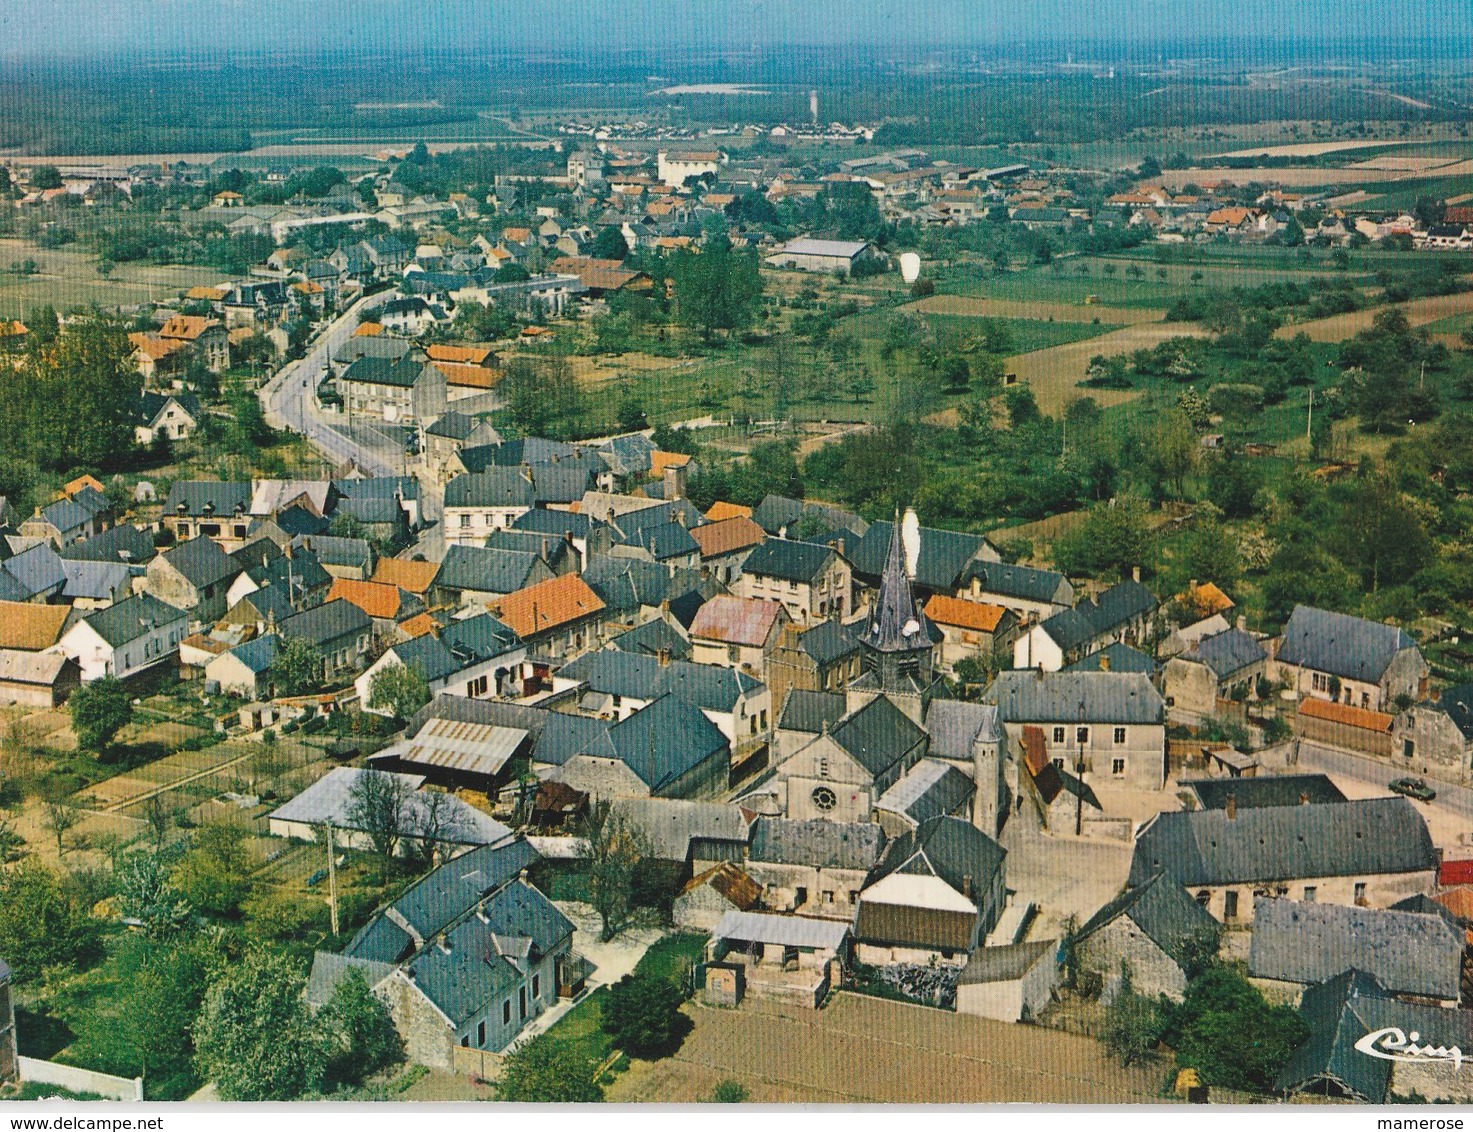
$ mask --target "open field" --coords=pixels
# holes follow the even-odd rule
[[[1100,1043],[1086,1038],[1028,1026],[1012,1025],[840,992],[821,1012],[752,1000],[735,1010],[688,1006],[695,1027],[675,1056],[655,1062],[636,1062],[607,1090],[608,1101],[686,1103],[707,1099],[718,1082],[731,1078],[746,1087],[750,1101],[761,1103],[1158,1103],[1169,1072],[1163,1064],[1123,1069]]]
[[[907,305],[906,309],[932,314],[981,318],[986,317],[1038,320],[1054,320],[1065,323],[1088,323],[1096,320],[1109,325],[1128,325],[1143,322],[1159,321],[1165,314],[1162,309],[1120,307],[1074,304],[1063,302],[1043,302],[961,295],[934,295]]]
[[[1008,371],[1017,373],[1019,380],[1031,388],[1040,410],[1047,415],[1058,415],[1073,399],[1087,395],[1104,407],[1136,399],[1141,394],[1132,390],[1081,388],[1078,383],[1086,378],[1090,358],[1099,355],[1110,357],[1153,346],[1169,338],[1184,336],[1205,337],[1207,332],[1197,323],[1149,323],[1126,327],[1102,336],[1017,356],[1007,361]]]
[[[226,278],[222,272],[207,267],[118,264],[106,280],[98,274],[94,258],[72,248],[44,249],[19,239],[0,239],[0,318],[22,318],[39,306],[50,305],[62,312],[81,305],[130,305],[157,300],[172,300],[191,286],[217,284]],[[13,266],[27,260],[35,261],[38,270],[29,276],[14,273]]]
[[[1346,151],[1427,144],[1421,140],[1353,139],[1335,140],[1282,144],[1248,148],[1205,155],[1203,160],[1216,160],[1261,157],[1306,157]]]
[[[1314,342],[1338,342],[1349,338],[1371,326],[1376,314],[1389,308],[1381,306],[1284,326],[1277,333],[1277,337],[1290,338],[1304,332]],[[1473,292],[1462,292],[1454,295],[1425,297],[1394,305],[1406,314],[1409,323],[1416,328],[1473,312]]]
[[[1427,176],[1385,169],[1291,167],[1256,166],[1247,168],[1194,168],[1165,170],[1160,176],[1149,179],[1152,184],[1162,183],[1175,190],[1187,184],[1222,183],[1235,185],[1258,184],[1275,184],[1288,187],[1317,187],[1335,185],[1378,184],[1400,182]],[[1462,175],[1473,168],[1473,163],[1460,162],[1438,168],[1438,175]]]

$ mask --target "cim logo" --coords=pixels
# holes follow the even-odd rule
[[[1366,1034],[1353,1046],[1356,1050],[1371,1057],[1387,1061],[1408,1063],[1451,1062],[1456,1070],[1460,1070],[1464,1054],[1460,1047],[1422,1044],[1420,1032],[1415,1031],[1405,1032],[1397,1027],[1386,1027]]]

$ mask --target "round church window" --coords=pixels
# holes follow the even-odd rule
[[[837,803],[837,796],[831,788],[824,786],[819,786],[812,791],[811,799],[815,807],[822,812],[827,812],[833,810]]]

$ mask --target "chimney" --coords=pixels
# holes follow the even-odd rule
[[[669,667],[671,660],[670,652],[668,648],[660,648],[657,654],[659,667]]]
[[[967,874],[962,877],[962,895],[971,900],[973,893],[972,875]]]
[[[1101,672],[1110,672],[1110,660],[1108,655],[1102,652],[1100,655],[1099,668]]]
[[[979,600],[981,591],[980,580],[975,574],[971,579],[970,588],[970,592],[972,600]]]
[[[1305,792],[1300,792],[1298,805],[1308,805],[1310,801],[1309,793]]]
[[[1225,815],[1230,820],[1235,819],[1237,811],[1237,802],[1235,793],[1229,793],[1226,798],[1225,805]]]
[[[1132,567],[1132,580],[1137,583],[1139,583],[1141,579],[1141,568],[1137,565]]]
[[[1242,632],[1246,632],[1246,616],[1239,614],[1235,620],[1235,627]]]
[[[1036,677],[1039,682],[1043,681],[1045,674],[1043,663],[1040,662],[1036,670]]]

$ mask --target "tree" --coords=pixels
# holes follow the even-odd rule
[[[715,1086],[709,1098],[711,1103],[730,1103],[734,1104],[745,1103],[749,1098],[748,1090],[738,1081],[731,1079],[724,1079]]]
[[[714,247],[698,252],[681,252],[672,259],[671,272],[681,318],[686,324],[700,330],[704,340],[710,343],[718,330],[738,330],[750,325],[763,291],[755,254],[734,252],[728,247]]]
[[[40,165],[32,169],[30,180],[31,188],[37,190],[53,190],[63,187],[63,181],[60,171],[56,166],[48,165]]]
[[[593,258],[616,260],[623,260],[629,255],[629,248],[620,228],[616,226],[610,225],[601,229],[593,241],[588,254]]]
[[[1176,1050],[1178,1066],[1195,1068],[1204,1084],[1230,1088],[1269,1091],[1290,1054],[1309,1036],[1309,1028],[1291,1006],[1270,1006],[1259,991],[1235,970],[1221,966],[1211,966],[1189,982],[1183,1001],[1172,1010],[1161,1039]]]
[[[603,1100],[602,1087],[593,1079],[598,1067],[594,1059],[581,1052],[583,1046],[561,1042],[544,1034],[515,1050],[506,1058],[496,1089],[498,1100],[527,1103],[592,1103]]]
[[[118,887],[119,911],[123,917],[140,921],[150,938],[173,938],[193,924],[194,913],[189,901],[171,882],[169,875],[173,865],[169,854],[155,851],[131,853],[114,869]]]
[[[554,423],[561,421],[566,422],[577,418],[579,400],[577,385],[567,359],[560,355],[536,358],[523,355],[513,359],[499,389],[519,430],[526,436],[548,436],[554,432]]]
[[[588,848],[590,901],[601,918],[601,940],[610,940],[621,930],[630,912],[634,874],[638,862],[646,855],[638,833],[606,803],[600,803],[591,810],[582,830],[582,837]]]
[[[67,833],[81,822],[83,815],[63,797],[52,797],[44,802],[43,818],[47,829],[51,831],[55,838],[59,857],[65,857],[64,839]]]
[[[320,651],[308,641],[296,637],[278,641],[278,646],[270,667],[271,676],[280,694],[289,695],[300,695],[311,691],[321,684],[323,669],[323,661]]]
[[[194,1030],[196,1066],[207,1079],[215,1083],[223,1101],[291,1101],[316,1091],[325,1077],[327,1046],[312,1019],[303,995],[305,979],[289,955],[257,947],[226,967],[207,992]]]
[[[192,1030],[207,987],[209,972],[221,962],[214,937],[197,936],[187,941],[160,942],[150,938],[131,936],[124,939],[115,962],[121,995],[98,1005],[105,1015],[91,1036],[94,1043],[112,1037],[113,1056],[125,1064],[111,1067],[145,1078],[145,1088],[155,1081],[162,1082],[186,1069],[193,1054]]]
[[[1136,497],[1124,496],[1112,504],[1098,504],[1089,511],[1084,522],[1058,538],[1054,544],[1052,554],[1054,564],[1067,574],[1097,575],[1110,570],[1126,573],[1136,566],[1145,566],[1154,562],[1156,548],[1154,539],[1147,525],[1144,506]]]
[[[1200,447],[1196,433],[1186,414],[1178,410],[1164,414],[1154,432],[1151,443],[1152,463],[1163,480],[1173,485],[1177,496],[1183,496],[1185,478],[1195,468]]]
[[[93,918],[77,887],[68,878],[45,867],[32,858],[11,869],[0,870],[0,940],[4,941],[4,959],[14,970],[18,984],[33,981],[49,968],[77,969],[92,964],[101,954],[101,922]]]
[[[172,882],[185,899],[202,911],[221,917],[232,917],[238,914],[241,904],[251,892],[250,872],[252,861],[241,830],[235,827],[211,825],[199,830],[194,845],[185,853],[172,875]]]
[[[396,719],[407,720],[428,703],[431,697],[428,686],[423,676],[413,667],[399,663],[387,665],[374,675],[370,683],[369,708],[390,711]]]
[[[602,1028],[613,1037],[616,1045],[628,1055],[653,1059],[672,1054],[690,1028],[690,1022],[680,1011],[684,996],[679,987],[667,979],[639,974],[625,975],[608,990],[602,1002]]]
[[[337,984],[317,1018],[328,1046],[326,1074],[329,1081],[356,1084],[377,1071],[403,1061],[404,1045],[386,1006],[371,990],[359,972],[351,969]]]
[[[121,681],[112,676],[105,676],[82,686],[72,693],[68,703],[73,729],[82,748],[96,752],[104,750],[122,728],[130,722],[133,710],[130,696]]]
[[[1103,1039],[1125,1067],[1150,1058],[1158,1044],[1164,1024],[1158,1003],[1136,992],[1131,983],[1129,968],[1122,959],[1122,978],[1120,987],[1106,1009]]]
[[[1256,466],[1235,453],[1226,451],[1211,462],[1207,472],[1207,496],[1229,518],[1247,518],[1254,513],[1257,494],[1261,486],[1262,477]]]
[[[353,826],[367,835],[376,852],[382,857],[385,870],[394,856],[401,841],[408,831],[410,800],[414,790],[404,777],[372,769],[365,769],[358,774],[349,791],[347,816]]]

